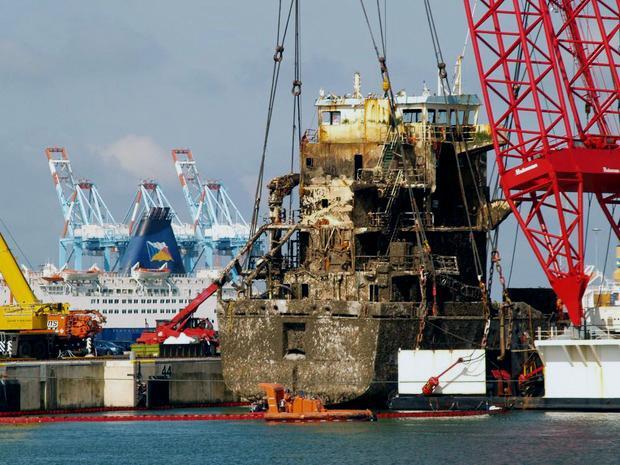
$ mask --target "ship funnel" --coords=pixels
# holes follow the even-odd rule
[[[353,98],[359,99],[362,98],[361,89],[361,76],[359,72],[355,72],[354,74],[353,93]]]
[[[173,273],[184,274],[185,271],[177,242],[171,224],[172,214],[168,207],[151,207],[147,213],[141,219],[120,261],[119,269],[124,273],[129,273],[136,267],[144,268],[148,270],[158,270],[164,267],[168,269]]]

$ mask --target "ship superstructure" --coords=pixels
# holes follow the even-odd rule
[[[436,96],[427,91],[417,97],[398,92],[393,109],[387,95],[362,96],[357,75],[352,95],[338,96],[322,93],[317,100],[318,128],[306,132],[300,147],[300,173],[288,173],[269,182],[270,222],[261,228],[270,238],[269,250],[245,276],[238,300],[218,304],[225,381],[231,389],[247,397],[258,395],[256,383],[267,378],[323,397],[331,402],[349,401],[363,395],[384,396],[395,387],[398,348],[470,348],[482,345],[501,351],[516,343],[511,333],[520,334],[525,314],[536,318],[539,313],[524,305],[514,304],[506,318],[511,336],[502,337],[503,348],[499,348],[496,312],[487,304],[481,283],[485,277],[486,233],[503,219],[509,210],[503,202],[490,202],[486,185],[486,151],[491,147],[488,128],[476,122],[481,103],[475,95]],[[299,192],[299,221],[286,214],[284,201],[297,187]],[[255,280],[265,280],[265,293],[251,293]]]

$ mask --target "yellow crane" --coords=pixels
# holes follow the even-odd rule
[[[41,302],[35,295],[20,268],[3,235],[0,232],[0,272],[11,292],[12,304],[0,306],[0,357],[21,357],[44,358],[54,355],[63,350],[83,351],[88,339],[100,331],[103,318],[97,311],[70,311],[68,303],[51,303]]]

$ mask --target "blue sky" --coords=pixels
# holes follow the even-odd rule
[[[204,177],[222,180],[243,213],[249,216],[263,136],[275,36],[277,1],[269,0],[251,2],[127,0],[86,1],[80,0],[0,1],[0,99],[3,112],[0,128],[0,193],[3,199],[0,217],[8,224],[33,266],[57,258],[56,241],[63,225],[44,154],[45,146],[58,145],[67,147],[76,175],[94,180],[117,219],[123,218],[141,178],[157,178],[182,218],[188,217],[169,153],[173,147],[191,147]],[[304,128],[315,125],[312,104],[320,88],[337,93],[350,92],[353,72],[361,71],[363,93],[381,89],[375,56],[357,0],[315,0],[301,2],[301,63]],[[388,62],[395,88],[419,94],[425,81],[434,88],[436,69],[422,1],[388,1]],[[288,42],[268,153],[267,178],[287,169],[290,155],[292,44]],[[463,46],[466,28],[461,0],[436,0],[435,15],[446,61],[453,63]],[[522,265],[515,275],[513,284],[542,285],[546,283],[524,242],[520,241],[517,258]],[[470,50],[465,59],[464,90],[477,92],[479,88]],[[510,220],[505,227],[503,255],[509,257],[515,225]],[[591,225],[603,228],[599,238],[606,239],[607,227],[598,216]],[[372,13],[374,2],[366,2]]]

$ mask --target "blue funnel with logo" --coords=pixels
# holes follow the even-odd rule
[[[165,266],[173,274],[186,274],[177,242],[172,229],[170,212],[169,208],[151,208],[149,212],[142,218],[123,255],[120,260],[119,272],[130,273],[133,267],[138,266],[144,269],[160,269]]]

